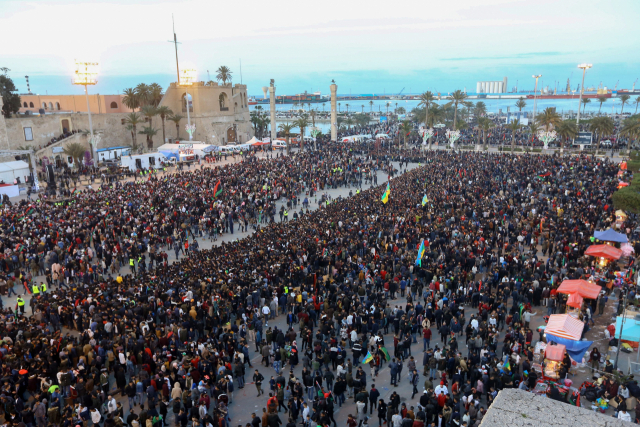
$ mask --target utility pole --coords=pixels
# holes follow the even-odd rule
[[[177,41],[177,37],[175,31],[175,24],[173,14],[172,15],[173,30],[174,40],[172,41],[167,41],[174,44],[175,48],[176,63],[177,79],[177,84],[180,84],[180,76],[178,59],[177,44],[182,44],[178,42]]]
[[[579,103],[577,115],[577,125],[579,125],[580,117],[580,110],[582,106],[582,95],[584,91],[584,82],[586,70],[592,67],[592,64],[581,64],[577,66],[583,70],[582,84],[580,86]]]
[[[622,318],[620,332],[618,338],[618,342],[615,360],[614,367],[614,369],[618,369],[618,362],[621,345],[622,335],[623,330],[626,319],[625,311],[626,307],[627,298],[627,294],[625,293],[623,300],[622,314]],[[621,291],[622,293],[622,288]],[[615,338],[615,333],[614,336]]]

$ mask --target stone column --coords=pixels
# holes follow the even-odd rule
[[[277,135],[276,113],[275,102],[276,102],[275,87],[272,82],[269,88],[270,103],[271,137],[272,143],[276,139]]]
[[[337,99],[337,85],[334,83],[330,85],[331,97],[331,141],[337,141],[337,103],[336,105]]]

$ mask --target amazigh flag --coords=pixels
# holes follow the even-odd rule
[[[390,193],[390,185],[388,182],[386,189],[381,198],[381,200],[385,205],[388,201],[388,200]]]
[[[425,250],[424,239],[423,239],[418,250],[418,253],[417,258],[415,264],[417,266],[421,266],[421,260],[424,254]]]
[[[372,361],[373,361],[373,357],[369,351],[366,355],[362,362],[363,364],[367,364]]]
[[[214,195],[214,197],[216,197],[222,193],[222,189],[219,189],[220,183],[221,183],[219,179],[215,186],[213,191]]]
[[[510,363],[508,358],[507,360],[503,366],[504,371],[505,370],[509,370],[510,372]]]
[[[387,361],[391,360],[391,358],[386,348],[384,347],[380,347],[380,349],[383,353],[386,360]]]
[[[428,203],[428,199],[426,194],[425,194],[422,200],[422,206],[424,206]]]

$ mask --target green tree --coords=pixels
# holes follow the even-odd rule
[[[597,99],[600,104],[599,109],[599,114],[600,114],[602,106],[603,103],[607,101],[607,97],[603,96],[598,96]]]
[[[562,121],[560,116],[553,107],[547,107],[543,112],[538,114],[535,121],[547,131],[550,131]]]
[[[11,117],[11,115],[17,113],[21,107],[21,97],[16,93],[17,89],[13,81],[7,74],[10,70],[4,66],[0,71],[3,71],[0,75],[0,93],[2,97],[3,106],[2,107],[2,113],[6,118]]]
[[[143,122],[139,114],[134,112],[128,114],[125,119],[125,123],[131,127],[130,131],[132,132],[132,151],[137,151],[137,125]]]
[[[309,115],[303,114],[293,123],[294,126],[299,128],[300,130],[300,145],[301,151],[304,146],[304,136],[305,130],[309,127],[309,123],[308,116]]]
[[[128,88],[124,90],[124,95],[122,102],[129,108],[134,111],[138,108],[140,107],[140,101],[138,96],[133,88]]]
[[[407,142],[406,139],[413,129],[413,127],[412,123],[406,120],[400,124],[400,130],[402,133],[404,140],[404,147],[406,150],[407,146]]]
[[[163,95],[162,87],[158,84],[156,83],[152,83],[149,87],[149,100],[150,104],[156,107],[159,105],[162,99]]]
[[[231,82],[232,80],[232,73],[230,69],[228,67],[224,66],[220,66],[216,71],[217,73],[216,78],[218,81],[222,81],[223,85],[224,85],[228,82],[227,81]]]
[[[345,104],[346,110],[346,114],[350,113],[349,112],[349,104],[347,103]]]
[[[339,102],[337,103],[338,107],[338,112],[340,112],[341,103]]]
[[[453,106],[454,108],[453,128],[456,129],[457,115],[458,107],[459,103],[464,102],[467,97],[466,93],[465,93],[460,90],[455,90],[447,99],[450,101],[445,106]]]
[[[180,115],[173,114],[172,116],[168,117],[169,120],[174,122],[174,123],[176,127],[176,139],[178,140],[180,139],[179,134],[180,130],[179,126],[180,122],[184,117]]]
[[[513,153],[515,150],[515,140],[516,134],[522,127],[519,120],[515,120],[513,121],[507,125],[507,128],[511,130],[512,135],[511,144],[511,152]]]
[[[604,137],[611,134],[615,127],[614,121],[609,117],[596,117],[591,120],[589,130],[594,133],[598,135],[598,141],[595,155],[598,155],[600,147],[601,142]]]
[[[526,103],[525,98],[521,97],[520,97],[516,103],[515,106],[520,109],[518,110],[521,112],[523,108],[527,107],[526,106]]]
[[[481,117],[485,115],[486,115],[487,111],[486,105],[484,102],[480,101],[475,104],[474,110],[474,114],[476,121]]]
[[[145,117],[149,124],[149,127],[153,128],[153,117],[157,115],[157,109],[152,105],[144,105],[140,110],[141,112]],[[149,148],[150,150],[153,146],[153,142],[151,139],[151,148]],[[147,138],[147,144],[149,147],[149,138]]]
[[[565,142],[576,137],[578,134],[578,130],[576,122],[573,120],[566,120],[559,122],[556,126],[556,132],[560,137],[561,147],[560,152],[563,153],[564,149]]]
[[[582,99],[583,109],[583,114],[585,113],[586,107],[587,104],[591,103],[591,99],[589,98],[584,98]]]
[[[637,141],[640,136],[640,117],[631,117],[624,120],[620,133],[620,134],[628,137],[629,139],[627,146],[628,155],[630,154],[632,142],[633,140]]]
[[[478,119],[478,126],[481,131],[482,131],[483,135],[483,149],[487,151],[488,148],[486,140],[487,133],[490,129],[494,127],[494,126],[493,122],[488,118],[486,117],[482,117]]]
[[[397,110],[397,114],[401,115],[406,113],[406,109],[403,107],[398,107]]]
[[[153,149],[153,138],[158,132],[158,130],[153,128],[152,126],[147,126],[142,129],[139,133],[140,134],[146,135],[147,148],[149,151]]]
[[[424,106],[425,112],[425,127],[429,127],[429,112],[430,108],[435,101],[435,97],[431,91],[428,91],[421,94],[419,98],[420,101],[418,105],[420,106]],[[431,144],[431,138],[429,138],[429,149]]]
[[[374,104],[374,101],[372,100],[369,101],[370,109],[370,113],[372,113],[372,109]],[[640,99],[640,97],[637,98]]]
[[[63,152],[68,156],[72,157],[73,160],[76,167],[79,168],[85,153],[87,151],[87,147],[81,143],[74,142],[70,143],[63,147]]]
[[[621,115],[623,112],[625,104],[629,101],[630,97],[629,95],[625,94],[620,96],[621,106]]]
[[[139,83],[134,90],[139,102],[139,107],[142,107],[149,104],[150,98],[150,90],[149,86],[143,83]]]
[[[290,147],[289,140],[291,133],[291,132],[296,126],[292,124],[287,123],[283,123],[278,126],[278,130],[282,131],[285,138],[285,142],[287,154],[288,157],[290,154]]]
[[[170,116],[173,115],[173,112],[169,107],[165,106],[161,106],[156,108],[156,114],[160,116],[162,125],[162,141],[163,145],[166,141],[165,126],[165,119]]]
[[[638,110],[638,106],[640,103],[640,96],[638,96],[635,100],[636,105],[635,114],[637,114]]]

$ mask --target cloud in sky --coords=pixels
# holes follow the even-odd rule
[[[570,52],[550,51],[548,52],[537,52],[517,53],[507,56],[480,56],[462,57],[442,58],[441,61],[467,61],[471,60],[478,61],[484,61],[514,59],[532,58],[539,57],[551,57],[555,56],[566,55],[570,53]],[[572,53],[581,53],[579,52],[571,52]]]

